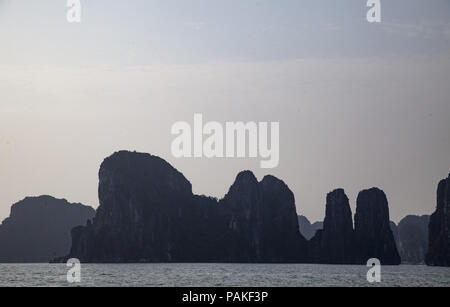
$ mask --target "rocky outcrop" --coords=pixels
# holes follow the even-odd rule
[[[219,201],[212,198],[194,195],[189,181],[180,173],[165,161],[157,157],[146,154],[122,151],[114,154],[102,163],[99,174],[99,196],[100,204],[93,222],[84,227],[77,227],[72,231],[73,242],[71,251],[68,257],[75,257],[84,262],[300,262],[306,259],[306,241],[299,232],[295,204],[294,195],[282,181],[272,176],[267,176],[260,182],[248,171],[240,173],[224,198]]]
[[[399,246],[398,237],[398,227],[395,222],[391,221],[390,224],[390,228],[393,234],[394,240],[396,244],[397,248],[398,251],[398,244]]]
[[[403,264],[425,264],[425,258],[428,248],[428,227],[430,216],[426,215],[422,216],[409,215],[400,221],[398,227],[398,233],[397,246]]]
[[[268,263],[305,262],[339,264],[365,264],[369,258],[379,258],[383,264],[399,264],[400,260],[389,223],[389,212],[386,197],[382,191],[375,189],[361,192],[358,199],[354,231],[349,200],[341,188],[328,194],[326,204],[326,216],[322,228],[308,241],[300,234],[294,195],[284,182],[272,176],[266,176],[260,183],[250,171],[241,172],[222,200],[192,194],[191,183],[178,171],[162,159],[148,154],[121,151],[104,160],[99,170],[99,196],[100,204],[95,218],[84,227],[75,227],[72,232],[72,247],[68,256],[60,259],[77,258],[84,262],[245,262]]]
[[[5,219],[0,226],[0,262],[15,263],[44,263],[48,262],[55,257],[69,252],[71,244],[71,229],[76,226],[83,225],[96,214],[93,208],[78,204],[73,204],[61,199],[56,199],[50,196],[41,196],[39,197],[28,197],[12,206],[9,218]]]
[[[323,222],[316,222],[312,224],[311,223],[308,219],[304,216],[299,215],[298,218],[299,228],[300,232],[306,240],[310,240],[316,233],[318,230],[323,229]]]
[[[438,186],[437,197],[437,206],[435,211],[430,218],[429,227],[429,245],[428,252],[426,256],[426,264],[432,266],[450,266],[450,174],[448,178],[441,181]]]
[[[272,176],[266,176],[260,183],[251,172],[246,171],[239,174],[225,197],[218,203],[225,211],[224,217],[229,229],[229,234],[232,238],[229,243],[230,260],[242,262],[297,262],[301,260],[302,251],[305,254],[306,241],[299,233],[294,196],[285,183]]]
[[[99,187],[98,191],[100,204],[92,224],[82,227],[75,228],[72,232],[73,241],[70,256],[77,258],[84,262],[151,262],[188,261],[199,255],[203,261],[208,261],[208,254],[204,253],[208,248],[209,239],[203,240],[200,220],[216,219],[216,215],[209,216],[209,207],[215,204],[215,200],[204,198],[196,199],[192,193],[191,185],[185,177],[165,161],[157,157],[139,153],[119,152],[104,160],[99,171]],[[209,230],[213,233],[216,228]],[[204,206],[204,211],[199,209]]]
[[[388,202],[385,193],[377,188],[361,191],[357,198],[357,206],[355,216],[355,237],[358,254],[358,258],[357,262],[361,264],[366,264],[369,259],[376,258],[380,260],[383,265],[397,265],[401,262],[390,225]]]
[[[355,262],[355,239],[353,227],[352,215],[348,198],[343,189],[337,189],[327,195],[326,206],[326,214],[323,226],[323,230],[316,233],[316,236],[311,239],[309,249],[311,253],[310,257],[313,262],[331,264],[350,264]]]

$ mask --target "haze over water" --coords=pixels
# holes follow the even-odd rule
[[[0,220],[8,216],[12,204],[26,197],[46,194],[97,207],[98,168],[103,159],[115,151],[125,149],[151,153],[163,157],[192,181],[195,193],[222,197],[239,171],[250,168],[260,179],[269,172],[260,169],[258,159],[174,159],[170,152],[171,126],[177,121],[192,121],[194,112],[201,112],[207,121],[280,121],[280,165],[271,174],[283,179],[295,194],[298,213],[306,216],[312,221],[323,220],[326,193],[336,188],[345,188],[354,210],[356,195],[360,190],[376,186],[384,190],[389,198],[392,221],[397,222],[408,214],[430,214],[435,206],[436,184],[450,172],[450,105],[448,99],[450,95],[450,3],[445,0],[405,0],[383,1],[381,24],[369,24],[366,19],[366,1],[305,0],[212,1],[140,0],[128,1],[108,0],[82,1],[82,23],[74,25],[66,21],[66,2],[58,0],[0,0],[0,39],[7,44],[0,51],[0,205]]]

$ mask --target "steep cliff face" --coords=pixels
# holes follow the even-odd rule
[[[394,223],[396,222],[391,221],[390,223],[390,227],[393,234],[394,240],[397,246],[397,250],[398,248],[399,243],[398,238],[398,226]]]
[[[224,243],[231,248],[228,253],[228,261],[249,262],[253,259],[262,259],[262,251],[263,203],[262,196],[258,181],[251,172],[247,171],[239,174],[222,201],[220,201],[220,206],[225,210],[224,221],[228,225],[227,234],[227,241]]]
[[[426,256],[426,264],[432,266],[450,266],[450,174],[448,178],[441,181],[438,186],[437,197],[437,206],[435,211],[430,218],[429,229],[429,244],[428,253]]]
[[[357,198],[357,206],[355,216],[355,237],[358,254],[358,263],[365,264],[371,258],[377,258],[385,265],[397,265],[401,262],[390,226],[389,211],[387,199],[383,191],[374,188],[360,192]]]
[[[323,226],[323,231],[317,233],[317,238],[313,238],[310,244],[312,253],[311,259],[315,262],[333,264],[350,264],[355,262],[355,240],[353,226],[352,215],[348,198],[343,189],[337,189],[327,195],[326,206],[326,214]]]
[[[41,196],[39,197],[28,197],[12,206],[10,217],[3,221],[0,227],[0,262],[27,263],[44,263],[48,262],[55,257],[69,252],[71,244],[71,239],[70,232],[73,227],[81,225],[86,225],[86,222],[94,216],[95,212],[93,208],[78,204],[72,204],[62,199],[56,199],[50,196]]]
[[[263,249],[263,254],[266,261],[273,262],[304,262],[306,259],[307,240],[300,234],[299,229],[294,196],[292,192],[284,182],[272,176],[266,176],[260,183],[264,207],[263,214],[263,236],[264,240]]]
[[[74,229],[72,250],[69,256],[78,258],[84,262],[278,262],[298,262],[302,257],[302,244],[307,244],[299,232],[293,194],[283,182],[273,177],[267,177],[259,183],[251,172],[241,172],[223,200],[218,200],[192,194],[191,185],[184,176],[162,159],[147,154],[119,152],[106,159],[102,164],[99,174],[99,192],[100,206],[92,224]]]
[[[204,243],[195,241],[196,236],[200,235],[197,221],[202,213],[197,209],[201,206],[207,207],[216,203],[212,200],[205,200],[196,199],[192,193],[191,185],[184,176],[162,159],[146,154],[123,152],[119,152],[108,158],[102,163],[99,174],[99,197],[100,205],[93,223],[83,228],[73,229],[73,243],[71,256],[75,256],[84,262],[147,262],[188,261],[196,255],[196,248],[200,250],[207,248]],[[202,259],[206,261],[209,255],[205,253]]]
[[[229,260],[241,262],[297,262],[306,259],[306,241],[299,233],[294,196],[285,183],[275,177],[267,176],[259,183],[251,172],[246,171],[239,174],[224,199],[219,202],[224,211],[224,217],[229,229],[228,239],[226,245],[230,246],[228,254]]]
[[[397,238],[397,247],[403,264],[423,264],[428,247],[428,232],[429,216],[418,216],[410,215],[401,220],[397,228],[398,233]]]

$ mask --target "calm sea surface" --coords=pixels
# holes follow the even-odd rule
[[[84,264],[81,268],[81,283],[76,286],[178,286],[182,287],[205,286],[232,286],[255,287],[268,286],[272,287],[287,286],[299,287],[306,286],[374,286],[367,282],[366,275],[368,269],[364,266],[309,265],[301,264],[88,264]],[[0,264],[0,286],[69,286],[66,277],[68,269],[64,264]],[[438,268],[423,266],[403,266],[382,266],[382,282],[377,286],[429,286],[450,287],[450,268]]]

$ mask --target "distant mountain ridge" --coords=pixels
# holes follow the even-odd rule
[[[12,206],[10,216],[4,220],[0,227],[0,262],[19,263],[46,263],[55,257],[68,252],[71,246],[71,229],[76,226],[85,225],[88,220],[94,217],[95,213],[95,209],[79,204],[72,204],[63,199],[57,199],[50,196],[42,196],[38,197],[28,197]]]
[[[251,172],[245,171],[240,173],[224,198],[220,200],[192,194],[191,184],[182,174],[161,158],[147,154],[122,151],[114,154],[103,161],[99,173],[99,196],[100,204],[93,222],[84,227],[78,227],[72,230],[73,243],[69,257],[77,258],[84,262],[291,262],[306,261],[302,252],[306,246],[306,241],[299,232],[294,198],[293,194],[284,182],[272,176],[266,176],[260,183]]]
[[[99,173],[99,190],[100,207],[95,211],[90,207],[47,196],[29,197],[12,206],[10,215],[0,226],[0,262],[28,263],[33,262],[64,261],[70,258],[77,258],[84,262],[215,262],[363,264],[370,258],[377,258],[387,265],[424,263],[426,254],[426,264],[445,266],[449,264],[449,195],[450,177],[439,184],[436,212],[431,216],[408,216],[401,220],[398,226],[389,220],[389,209],[386,195],[378,187],[362,191],[358,195],[354,218],[344,189],[336,189],[328,194],[326,200],[326,212],[324,221],[311,224],[306,217],[297,215],[294,194],[283,181],[273,176],[266,176],[259,182],[251,171],[240,172],[222,200],[193,194],[191,184],[182,174],[163,159],[148,154],[120,151],[103,160]]]
[[[363,191],[361,195],[364,199],[358,206],[367,208],[357,211],[357,216],[365,216],[361,221],[370,221],[368,225],[360,223],[361,230],[354,233],[351,214],[344,201],[341,207],[350,226],[344,226],[345,249],[349,253],[336,252],[342,239],[334,240],[332,226],[340,224],[340,212],[333,223],[335,209],[346,197],[342,190],[326,199],[337,202],[328,208],[323,231],[319,230],[315,236],[323,236],[331,245],[325,247],[316,239],[317,245],[307,241],[300,232],[299,221],[296,211],[294,195],[284,182],[272,176],[266,176],[260,183],[250,171],[240,172],[223,199],[219,200],[193,194],[190,182],[178,171],[161,158],[147,154],[121,151],[105,159],[99,170],[99,195],[100,205],[93,221],[84,227],[76,227],[72,232],[72,247],[69,255],[61,259],[77,258],[84,262],[276,262],[307,262],[330,263],[326,258],[315,256],[328,254],[332,257],[340,257],[342,263],[363,263],[372,252],[388,264],[399,264],[399,259],[394,240],[389,228],[389,218],[386,199],[380,190]],[[354,253],[358,250],[358,233],[363,243],[370,234],[370,227],[384,227],[387,222],[389,235],[377,234],[375,245],[366,247],[364,255]],[[388,246],[387,250],[376,248]],[[382,213],[380,220],[377,210]]]
[[[408,215],[399,222],[398,226],[392,223],[391,228],[394,232],[394,236],[403,264],[425,264],[425,257],[428,247],[428,237],[429,215],[420,216],[412,215]]]
[[[299,226],[299,230],[302,235],[308,240],[309,240],[314,236],[317,231],[323,229],[323,222],[316,222],[312,224],[311,223],[305,216],[299,215],[298,218]]]

